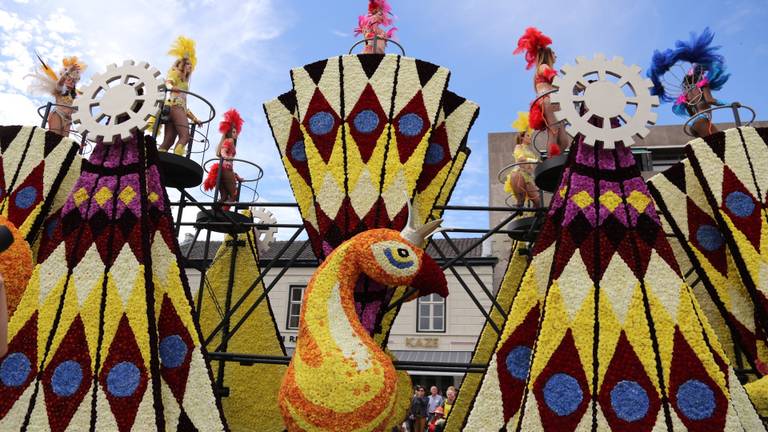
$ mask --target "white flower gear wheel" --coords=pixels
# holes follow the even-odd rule
[[[274,241],[278,230],[274,225],[269,227],[261,228],[256,228],[254,229],[256,237],[257,247],[260,252],[267,251]],[[276,224],[277,220],[273,214],[265,209],[260,207],[252,207],[251,212],[255,223],[272,224]]]
[[[163,80],[159,78],[160,72],[145,62],[136,63],[132,60],[126,60],[121,67],[111,63],[104,73],[95,75],[89,85],[82,89],[83,95],[75,99],[74,105],[76,110],[71,117],[79,133],[84,134],[91,140],[103,139],[104,143],[111,143],[118,138],[127,140],[136,130],[143,130],[147,125],[148,119],[156,113],[164,98],[165,86]]]
[[[658,115],[651,110],[659,105],[658,97],[650,95],[651,81],[640,76],[641,68],[635,65],[630,66],[624,65],[622,57],[615,57],[608,62],[602,54],[598,54],[591,60],[581,57],[576,58],[576,66],[566,65],[561,69],[562,75],[554,78],[553,85],[559,89],[550,96],[551,103],[559,105],[559,111],[554,112],[557,120],[565,120],[570,126],[569,131],[571,135],[582,134],[586,144],[594,145],[596,141],[601,141],[605,148],[614,148],[616,142],[621,142],[626,146],[633,145],[635,136],[641,138],[646,137],[650,130],[645,126],[655,124]],[[602,126],[594,125],[588,122],[593,116],[602,120]],[[612,128],[611,119],[620,118],[620,125]],[[627,113],[627,104],[635,107],[634,112]],[[585,111],[582,115],[579,111],[582,106]]]

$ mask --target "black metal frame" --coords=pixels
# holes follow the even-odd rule
[[[271,260],[261,260],[260,274],[240,297],[233,295],[233,278],[229,278],[224,305],[212,296],[221,319],[211,332],[203,335],[203,344],[208,351],[209,359],[219,361],[215,379],[219,395],[227,395],[227,389],[223,388],[224,363],[236,362],[246,366],[257,363],[272,364],[287,364],[291,358],[286,356],[271,356],[260,353],[235,353],[227,351],[228,342],[237,332],[290,268],[296,265],[319,265],[317,258],[309,262],[299,258],[310,244],[307,240],[290,256],[286,253],[304,230],[303,224],[290,224],[253,222],[241,225],[257,228],[277,227],[294,229],[294,233]],[[507,217],[490,229],[460,228],[448,228],[440,233],[451,251],[444,251],[438,244],[433,245],[442,268],[451,272],[495,332],[500,335],[502,330],[489,316],[494,309],[506,319],[507,313],[496,300],[493,291],[479,276],[474,267],[488,265],[488,261],[465,256],[495,234],[507,234],[506,225],[514,218],[525,213],[542,213],[544,208],[518,207],[462,206],[448,205],[437,208],[446,211],[493,212],[508,213]],[[193,240],[185,245],[187,249],[182,266],[200,271],[200,282],[196,300],[196,315],[198,319],[202,305],[204,291],[210,288],[205,275],[212,261],[209,257],[211,232],[206,233],[202,259],[190,259],[190,255],[203,228],[199,226]],[[448,373],[485,372],[487,365],[468,363],[443,363],[394,361],[395,367],[402,370],[443,372]],[[211,212],[216,203],[198,201],[186,191],[181,190],[182,198],[170,205],[178,209],[176,227],[177,233],[181,226],[196,226],[196,222],[181,222],[181,216],[184,208],[190,206],[196,207],[205,212]],[[451,238],[451,233],[470,233],[483,234],[462,250]],[[281,202],[258,202],[259,207],[298,207],[297,203]],[[456,265],[468,269],[477,292],[457,269]],[[267,275],[275,277],[256,297],[254,292]],[[403,300],[391,302],[387,310],[397,308]],[[231,255],[230,270],[234,265],[237,252]],[[247,201],[232,204],[243,206],[252,205]],[[241,312],[240,318],[235,323],[232,316]],[[488,310],[481,304],[485,299],[490,305]],[[409,289],[401,299],[405,299],[412,293]],[[221,224],[239,224],[234,221],[221,222]],[[235,242],[234,249],[239,249],[242,245]]]

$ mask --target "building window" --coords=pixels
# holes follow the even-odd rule
[[[445,332],[445,298],[441,297],[437,294],[431,294],[428,296],[422,297],[418,299],[417,314],[417,332]]]
[[[289,299],[286,329],[298,329],[303,296],[306,286],[290,286],[289,291]]]

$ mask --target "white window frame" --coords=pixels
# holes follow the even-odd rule
[[[298,325],[301,312],[301,305],[303,302],[303,297],[306,290],[306,285],[289,285],[288,302],[286,318],[286,330],[296,330],[300,327]],[[299,305],[298,315],[294,315],[291,313],[293,304],[294,306],[295,304]],[[301,293],[298,300],[294,299],[293,294],[295,289],[299,289]],[[291,326],[291,320],[294,316],[296,319],[296,326]]]
[[[416,322],[417,332],[422,333],[445,333],[447,327],[446,316],[447,314],[446,299],[436,294],[429,294],[431,295],[418,298],[417,305]],[[429,322],[429,327],[424,329],[421,325],[422,312],[422,306],[428,306],[429,312],[428,316]],[[442,305],[442,315],[436,315],[434,311],[436,305]],[[435,318],[442,318],[442,328],[435,328]]]

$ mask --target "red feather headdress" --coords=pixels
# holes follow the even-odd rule
[[[518,45],[512,54],[518,54],[525,51],[525,58],[527,62],[526,69],[530,69],[536,62],[538,53],[539,50],[548,46],[552,43],[552,40],[535,27],[528,27],[523,35],[518,41]]]
[[[225,134],[234,127],[239,135],[240,134],[244,121],[236,109],[232,108],[224,113],[224,119],[220,122],[219,127],[220,133]]]

